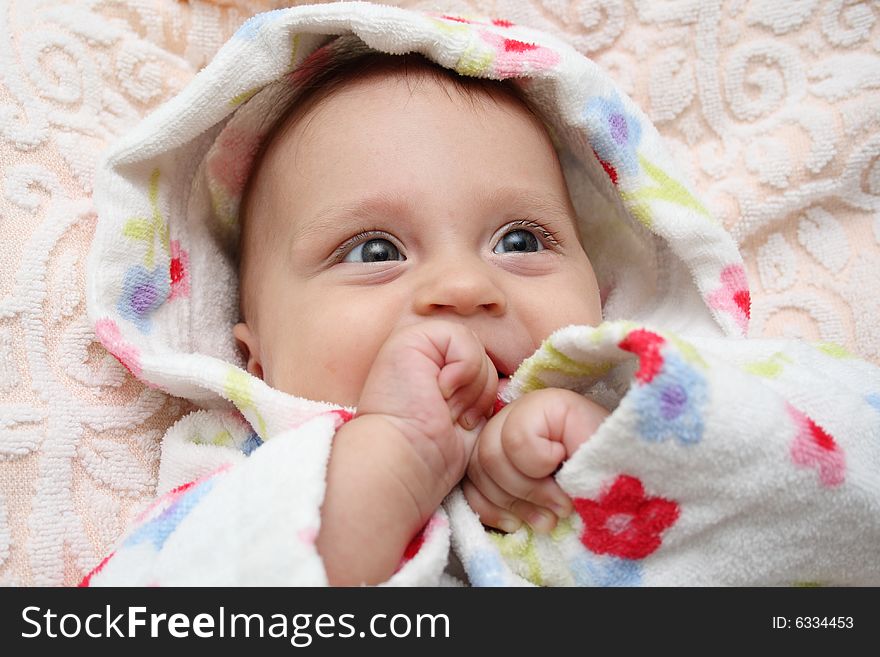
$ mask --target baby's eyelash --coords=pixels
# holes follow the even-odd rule
[[[376,229],[364,229],[347,239],[334,250],[329,259],[334,262],[341,261],[352,248],[361,243],[367,241],[371,238],[381,238],[390,240],[388,235],[384,232]]]
[[[393,241],[386,232],[373,228],[368,229],[364,228],[350,237],[334,249],[329,259],[332,262],[338,262],[344,259],[348,252],[356,246],[371,239],[380,238]],[[526,228],[536,232],[549,246],[559,247],[561,243],[557,233],[547,225],[529,218],[515,220],[508,224],[507,229]]]
[[[516,227],[530,228],[538,233],[541,238],[551,245],[556,247],[560,246],[560,241],[557,233],[547,226],[531,219],[521,219],[513,222],[509,225],[511,228]]]

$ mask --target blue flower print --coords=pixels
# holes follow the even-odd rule
[[[286,9],[276,9],[254,15],[241,25],[234,35],[235,38],[252,41],[257,37],[263,25],[275,18],[278,14],[283,13]]]
[[[489,550],[478,550],[467,562],[466,567],[466,571],[471,584],[477,587],[497,587],[504,586],[508,584],[505,579],[505,568],[498,554]]]
[[[592,147],[601,161],[615,170],[614,175],[609,171],[613,181],[616,181],[616,174],[620,172],[635,174],[639,169],[637,148],[640,142],[642,126],[638,118],[626,111],[620,98],[616,94],[610,98],[594,97],[589,100],[585,109],[584,116],[590,136]]]
[[[135,265],[128,269],[124,277],[122,294],[117,304],[117,309],[121,316],[133,322],[142,333],[150,333],[151,327],[150,314],[162,305],[169,295],[170,289],[168,269],[167,265],[163,267],[158,266],[151,271],[140,265]]]
[[[572,560],[570,564],[573,577],[577,586],[622,587],[632,587],[641,586],[641,567],[639,561],[606,555],[598,555],[588,552],[584,552]]]
[[[866,396],[865,399],[869,405],[870,405],[880,414],[880,393],[871,393]]]
[[[257,434],[257,433],[252,431],[248,437],[242,445],[240,449],[246,456],[250,456],[253,451],[263,444],[263,442]]]
[[[673,438],[685,445],[698,443],[701,439],[704,431],[703,411],[708,399],[708,389],[704,377],[676,353],[665,354],[663,368],[649,383],[635,387],[630,394],[638,416],[638,431],[644,439],[654,442],[659,442]]]
[[[161,550],[170,535],[197,505],[203,496],[213,488],[214,479],[207,479],[182,493],[164,510],[157,516],[139,527],[125,540],[123,547],[130,547],[148,541],[152,542],[156,550]]]

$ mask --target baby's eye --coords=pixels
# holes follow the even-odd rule
[[[393,243],[386,239],[380,238],[374,238],[360,244],[352,248],[345,256],[344,262],[359,262],[368,263],[401,260],[405,259],[400,253],[398,249]]]
[[[522,229],[516,229],[507,232],[493,249],[493,253],[530,252],[535,252],[545,249],[540,241],[532,232]]]

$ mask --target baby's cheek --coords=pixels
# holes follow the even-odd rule
[[[601,306],[598,299],[598,293],[596,293],[595,300],[587,296],[581,295],[573,295],[567,302],[563,301],[561,306],[566,309],[561,313],[557,320],[558,328],[571,325],[596,326],[602,322],[602,315]]]
[[[328,401],[348,406],[357,406],[373,360],[375,356],[370,354],[365,347],[360,349],[355,348],[344,351],[338,348],[326,354],[320,376],[324,378],[321,387],[329,391]]]

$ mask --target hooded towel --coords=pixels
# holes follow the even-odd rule
[[[556,332],[517,370],[504,394],[507,402],[541,387],[566,387],[588,395],[614,411],[556,476],[577,510],[547,537],[524,528],[510,535],[485,530],[456,489],[413,542],[389,584],[442,584],[451,546],[474,585],[599,585],[880,583],[880,372],[833,346],[747,339],[749,288],[735,243],[709,213],[675,165],[650,121],[597,65],[559,39],[506,21],[423,13],[364,3],[336,3],[271,11],[248,20],[186,89],[151,115],[109,150],[97,173],[95,199],[99,220],[87,272],[88,311],[100,341],[132,374],[150,386],[190,400],[202,408],[181,420],[164,437],[158,499],[85,582],[95,584],[326,585],[326,575],[315,546],[333,433],[355,410],[282,394],[246,372],[230,332],[238,317],[236,258],[239,203],[256,153],[273,123],[304,82],[300,69],[369,49],[394,55],[415,52],[462,75],[514,81],[548,127],[562,164],[586,248],[599,280],[606,322],[598,327],[569,327]]]

